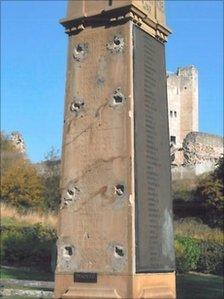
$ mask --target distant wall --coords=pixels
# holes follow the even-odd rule
[[[180,179],[184,179],[191,178],[204,173],[209,172],[214,170],[217,162],[219,158],[223,153],[223,138],[219,136],[206,133],[196,132],[190,132],[184,139],[182,146],[183,147],[178,149],[174,149],[171,153],[172,161],[171,167],[172,175],[172,180]]]

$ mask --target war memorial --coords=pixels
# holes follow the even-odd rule
[[[65,97],[64,124],[62,156],[62,176],[61,180],[62,198],[59,220],[57,249],[58,255],[55,276],[55,298],[135,298],[166,299],[176,298],[175,277],[175,260],[173,244],[173,236],[170,163],[166,73],[165,64],[165,43],[170,32],[165,20],[164,1],[118,0],[74,0],[68,2],[67,17],[61,21],[69,38],[67,69],[67,77]]]

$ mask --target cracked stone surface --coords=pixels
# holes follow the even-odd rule
[[[125,45],[122,36],[129,38],[129,26],[121,25],[118,33],[116,28],[85,30],[78,35],[71,36],[69,63],[72,67],[67,87],[67,100],[65,110],[64,136],[62,164],[62,179],[61,186],[62,190],[61,211],[59,230],[57,271],[69,273],[91,271],[115,273],[127,273],[132,264],[128,262],[128,257],[131,239],[128,230],[128,217],[133,207],[129,200],[130,192],[130,157],[131,149],[130,136],[126,133],[130,131],[130,119],[129,112],[131,103],[128,95],[130,94],[129,55],[124,55],[123,49]],[[84,45],[88,40],[88,55],[79,63],[74,62],[74,49],[79,45]],[[105,45],[111,40],[116,42],[121,50],[115,49],[121,55],[113,55]],[[117,244],[119,253],[124,256],[117,258],[114,253],[114,249],[109,250],[111,244]],[[76,117],[80,113],[81,117]]]

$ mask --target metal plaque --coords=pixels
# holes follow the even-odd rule
[[[136,209],[136,272],[167,272],[175,270],[175,262],[173,244],[173,235],[172,212],[171,189],[170,159],[169,148],[168,114],[165,63],[165,50],[164,45],[154,38],[140,29],[134,26],[134,104],[135,126],[135,175]]]
[[[74,275],[74,282],[85,283],[97,283],[97,273],[77,272],[75,272]]]

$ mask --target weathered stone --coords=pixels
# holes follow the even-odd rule
[[[165,18],[162,1],[139,1],[129,0],[105,1],[88,1],[69,1],[68,16],[62,22],[69,36],[68,64],[62,161],[62,198],[57,246],[58,250],[58,258],[55,276],[55,298],[175,298],[175,283],[170,186],[169,150],[164,43],[169,32],[165,24]]]
[[[4,296],[9,297],[18,296],[22,298],[30,298],[28,297],[37,298],[53,298],[53,292],[49,291],[35,290],[22,290],[18,289],[2,288],[4,289],[0,289],[0,296]]]
[[[224,141],[222,137],[206,133],[198,132],[191,132],[183,139],[183,146],[178,149],[171,146],[171,153],[172,163],[171,161],[172,169],[172,178],[177,179],[190,178],[204,173],[209,172],[214,170],[219,159],[223,153],[223,143]]]
[[[20,153],[24,154],[26,151],[26,146],[23,138],[21,133],[15,131],[11,133],[11,139],[13,143]]]
[[[28,280],[10,279],[1,279],[1,283],[4,287],[7,286],[15,286],[26,287],[30,287],[48,289],[52,290],[54,287],[54,282],[46,281],[40,281]]]

